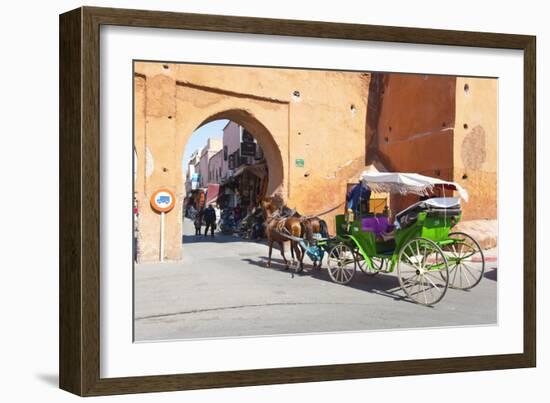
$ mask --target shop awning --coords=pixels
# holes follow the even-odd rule
[[[206,197],[206,206],[207,206],[211,203],[215,203],[219,196],[220,185],[218,184],[208,184],[207,192]]]

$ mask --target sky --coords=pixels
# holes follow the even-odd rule
[[[223,133],[223,129],[228,122],[228,120],[217,120],[206,124],[195,130],[187,143],[182,161],[183,170],[184,177],[187,171],[187,164],[190,157],[192,153],[196,150],[205,146],[207,142],[208,138],[222,138]]]

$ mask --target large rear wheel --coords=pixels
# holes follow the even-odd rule
[[[455,241],[442,247],[447,259],[449,267],[449,287],[464,290],[470,289],[476,286],[481,280],[484,273],[485,265],[484,254],[478,242],[468,234],[460,232],[449,233],[449,239]]]
[[[412,300],[417,303],[429,306],[439,302],[445,294],[448,286],[448,267],[446,258],[443,252],[438,245],[429,239],[421,238],[414,238],[406,243],[401,249],[398,256],[397,274],[401,287],[407,296]]]
[[[328,257],[328,271],[332,281],[341,284],[346,284],[350,282],[355,274],[356,266],[356,260],[352,249],[343,243],[339,243],[330,250]]]

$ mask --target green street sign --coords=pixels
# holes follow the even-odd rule
[[[296,159],[295,162],[295,166],[298,167],[304,167],[304,159]]]

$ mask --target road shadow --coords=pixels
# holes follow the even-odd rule
[[[494,281],[497,281],[497,268],[495,267],[491,268],[489,268],[489,269],[485,271],[483,277]]]
[[[415,303],[406,298],[404,294],[399,294],[402,292],[397,276],[380,273],[374,276],[368,276],[358,269],[350,283],[341,286],[348,287],[362,291],[372,293],[390,298],[394,300]],[[320,281],[324,281],[335,284],[330,277],[326,267],[314,268],[308,264],[304,264],[304,269],[301,273],[296,271],[296,267],[292,266],[287,269],[282,258],[271,258],[272,263],[271,267],[267,267],[267,257],[262,256],[255,259],[247,258],[241,260],[247,263],[253,265],[294,277],[308,276]]]
[[[282,258],[271,258],[271,267],[267,267],[267,263],[268,257],[262,256],[256,259],[248,258],[240,259],[243,261],[251,265],[254,265],[262,268],[271,270],[276,271],[280,271],[296,275],[300,274],[295,272],[295,268],[291,265],[291,261],[289,258],[288,260],[290,267],[287,268]]]
[[[414,303],[413,301],[408,300],[404,294],[400,294],[402,291],[398,278],[394,275],[379,273],[373,276],[369,276],[365,274],[359,269],[357,269],[352,279],[349,283],[341,286],[349,287],[354,289],[379,295],[393,299],[393,300]],[[319,269],[311,269],[311,277],[321,281],[324,281],[334,283],[331,278],[326,267],[322,267]]]

